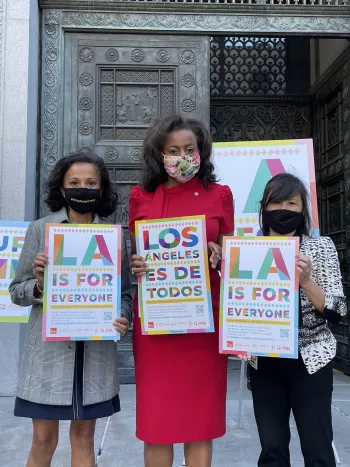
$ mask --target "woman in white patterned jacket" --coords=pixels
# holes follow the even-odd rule
[[[309,211],[308,193],[304,184],[296,177],[290,174],[280,174],[271,179],[265,188],[261,206],[262,231],[264,235],[299,236],[301,241],[300,253],[296,258],[300,284],[299,323],[299,358],[295,360],[291,359],[265,358],[251,358],[250,380],[256,420],[262,449],[257,466],[280,467],[291,467],[289,451],[290,435],[289,419],[292,410],[296,422],[306,467],[336,467],[332,445],[333,438],[331,412],[331,404],[333,385],[333,374],[332,361],[336,353],[336,341],[326,321],[338,323],[347,313],[337,252],[331,239],[327,237],[310,237],[311,221]]]

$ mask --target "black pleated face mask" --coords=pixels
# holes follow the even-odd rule
[[[280,235],[284,235],[295,232],[299,228],[302,223],[304,219],[304,214],[301,212],[297,212],[285,209],[279,209],[277,210],[263,211],[262,216],[263,222],[267,224],[273,231]]]

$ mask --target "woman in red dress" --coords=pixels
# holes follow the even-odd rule
[[[220,278],[217,268],[221,253],[222,236],[232,235],[234,221],[232,193],[228,187],[217,184],[211,157],[211,139],[203,124],[195,120],[186,120],[178,116],[171,116],[158,121],[150,128],[143,147],[143,168],[141,185],[133,188],[130,195],[130,227],[132,246],[131,268],[134,275],[139,276],[145,273],[147,266],[143,259],[136,255],[135,238],[135,221],[139,220],[202,215],[206,216],[207,237],[211,268],[210,275],[215,329],[214,333],[158,335],[142,335],[138,309],[137,295],[134,302],[134,349],[136,384],[136,436],[145,442],[145,467],[171,467],[173,463],[173,443],[184,443],[186,467],[211,467],[212,440],[226,434],[227,357],[219,353],[218,327],[219,323],[219,300]]]

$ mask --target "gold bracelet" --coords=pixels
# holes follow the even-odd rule
[[[37,279],[36,284],[36,286],[39,293],[42,294],[43,294],[43,290],[39,287],[39,282]]]

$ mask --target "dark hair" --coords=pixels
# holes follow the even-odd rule
[[[198,175],[204,186],[208,189],[209,184],[216,181],[216,177],[214,173],[214,166],[211,161],[212,145],[210,134],[204,125],[200,121],[193,119],[186,119],[177,115],[172,115],[157,120],[148,130],[143,146],[143,165],[141,179],[141,186],[148,191],[155,191],[157,187],[167,181],[168,175],[164,167],[163,156],[163,152],[164,142],[167,136],[174,131],[183,129],[192,131],[197,140],[197,144],[201,159],[201,163]]]
[[[96,210],[96,214],[104,218],[113,214],[117,206],[117,194],[114,185],[111,183],[108,171],[102,158],[83,151],[79,151],[68,155],[59,160],[55,165],[50,175],[45,187],[45,202],[52,212],[56,212],[67,206],[66,201],[61,191],[65,174],[73,164],[81,164],[86,163],[94,165],[97,169],[100,175],[102,192],[100,202]]]
[[[267,184],[260,204],[260,214],[259,212],[260,224],[262,229],[263,235],[269,235],[269,227],[262,219],[262,214],[270,203],[277,203],[288,200],[297,195],[301,196],[303,207],[304,221],[298,229],[297,233],[301,235],[310,235],[311,227],[312,224],[309,207],[309,195],[305,184],[297,177],[289,173],[275,175]]]

